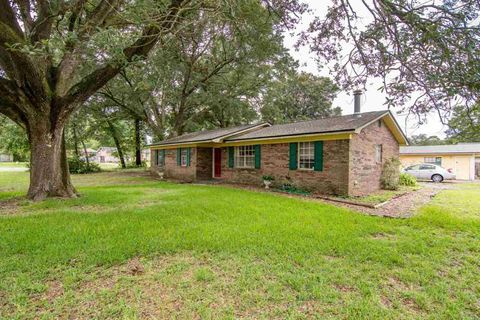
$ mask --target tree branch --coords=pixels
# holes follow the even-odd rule
[[[23,31],[20,27],[16,18],[16,15],[14,11],[11,6],[10,2],[7,0],[0,0],[0,23],[3,24],[16,34],[17,37],[22,38],[24,37]]]
[[[18,104],[18,91],[16,88],[15,82],[4,78],[0,78],[0,113],[6,116],[13,121],[23,127],[27,126],[27,121],[25,116],[23,112],[19,109]]]
[[[151,25],[145,28],[141,36],[131,45],[123,50],[126,62],[131,62],[138,57],[145,57],[154,46],[164,32],[169,32],[177,23],[182,6],[191,1],[189,0],[172,0],[165,16],[157,24]],[[71,88],[61,100],[61,104],[70,105],[77,104],[83,102],[95,92],[102,87],[115,76],[124,68],[125,64],[120,62],[111,61],[111,62],[87,75]]]

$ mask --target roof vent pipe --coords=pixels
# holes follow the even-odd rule
[[[363,91],[361,90],[356,90],[353,92],[354,98],[354,114],[357,114],[361,112],[361,98]]]

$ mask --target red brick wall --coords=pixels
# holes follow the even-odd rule
[[[176,179],[188,182],[193,182],[196,178],[196,154],[197,156],[196,148],[191,148],[190,159],[190,166],[184,167],[177,165],[177,149],[169,149],[165,150],[165,168],[154,166],[154,155],[155,153],[152,149],[152,157],[151,155],[152,163],[151,170],[154,172],[164,172],[164,177],[170,179]]]
[[[289,170],[289,143],[261,145],[261,169],[250,169],[228,168],[228,148],[222,148],[222,174],[220,179],[229,182],[262,186],[262,175],[272,175],[275,179],[275,184],[291,183],[299,187],[327,194],[362,195],[374,192],[380,189],[380,179],[383,163],[387,158],[398,157],[399,146],[396,140],[384,123],[379,127],[377,122],[365,128],[358,134],[353,134],[352,140],[342,140],[324,141],[324,171],[296,170]],[[176,149],[166,150],[166,163],[165,168],[154,167],[154,152],[151,153],[153,172],[163,171],[166,178],[177,179],[185,181],[205,180],[212,178],[212,148],[191,148],[191,165],[187,167],[177,166],[176,157]],[[383,150],[382,164],[375,162],[375,148],[376,144],[382,144]]]
[[[246,184],[262,185],[262,175],[270,175],[275,177],[275,184],[280,185],[284,183],[290,183],[303,188],[322,193],[333,194],[346,194],[348,191],[348,170],[349,140],[324,141],[324,171],[299,170],[289,170],[289,143],[275,144],[267,144],[261,145],[261,169],[253,169],[228,168],[228,148],[222,148],[222,179],[230,182]]]
[[[386,159],[399,156],[399,143],[382,120],[380,128],[377,121],[364,129],[358,134],[354,134],[350,144],[350,164],[349,195],[365,195],[377,191],[381,189],[380,180],[383,164]],[[382,144],[383,154],[382,163],[376,163],[375,154],[375,145]]]

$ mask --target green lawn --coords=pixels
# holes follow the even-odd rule
[[[314,201],[290,198],[280,195],[215,186],[204,186],[153,181],[130,170],[72,177],[83,197],[71,200],[50,200],[35,204],[18,197],[27,189],[28,173],[0,173],[1,216],[0,221],[0,319],[55,319],[60,318],[93,319],[179,318],[322,319],[478,319],[480,312],[480,185],[463,185],[460,189],[443,192],[411,219],[399,220],[367,216]]]

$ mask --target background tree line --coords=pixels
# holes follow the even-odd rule
[[[298,72],[282,45],[282,33],[292,31],[308,8],[299,0],[241,0],[237,1],[197,0],[124,1],[44,0],[0,0],[0,113],[22,129],[28,141],[31,165],[28,197],[35,200],[51,197],[75,197],[77,193],[70,180],[67,163],[67,147],[77,151],[82,143],[82,137],[102,128],[120,149],[129,147],[128,139],[133,139],[138,147],[138,133],[145,130],[157,140],[204,128],[228,126],[262,118],[277,122],[338,114],[329,103],[338,89],[331,81]],[[374,0],[366,1],[331,0],[327,11],[302,31],[298,46],[305,45],[318,57],[319,67],[329,67],[337,85],[347,90],[364,85],[370,77],[384,79],[381,89],[389,95],[385,104],[399,111],[408,111],[421,118],[435,110],[444,121],[453,114],[455,120],[448,134],[459,139],[475,139],[478,117],[480,54],[479,2],[475,0],[433,1]],[[82,117],[88,118],[88,123],[82,126]],[[467,131],[464,124],[474,126]],[[12,134],[7,128],[2,134]],[[358,12],[367,12],[366,18]]]

